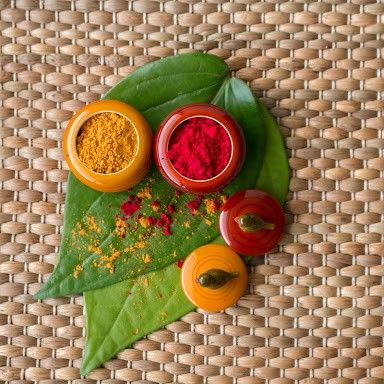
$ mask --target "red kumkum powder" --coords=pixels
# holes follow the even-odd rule
[[[140,201],[138,198],[131,196],[129,196],[128,200],[122,203],[120,207],[124,214],[130,217],[131,216],[138,210],[140,209]]]
[[[168,150],[168,156],[174,167],[181,175],[194,180],[205,180],[213,178],[222,172],[228,163],[231,155],[232,146],[231,141],[227,132],[221,125],[214,120],[204,117],[194,117],[187,120],[175,129],[170,140]]]

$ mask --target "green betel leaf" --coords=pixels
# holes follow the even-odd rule
[[[133,280],[127,280],[105,288],[86,292],[85,297],[87,320],[87,330],[86,347],[81,369],[81,373],[85,375],[115,355],[120,351],[151,332],[158,329],[188,313],[195,307],[187,301],[180,285],[180,271],[172,264],[163,269],[140,277]],[[288,164],[284,149],[284,145],[280,131],[274,119],[260,102],[255,100],[262,112],[263,126],[268,130],[264,162],[255,188],[264,189],[276,197],[282,203],[288,190],[289,176]],[[161,292],[148,284],[148,290],[144,289],[142,282],[151,281],[161,281]],[[224,100],[224,104],[219,104],[224,108],[230,110],[232,104]],[[239,84],[239,92],[243,87],[242,83],[230,81],[234,87]],[[211,242],[224,243],[223,239],[219,236]],[[139,310],[132,304],[138,302],[142,303]],[[166,311],[161,318],[164,308],[175,308],[171,311]],[[220,99],[217,95],[215,99],[216,103],[220,103]],[[139,283],[139,289],[130,289]],[[220,94],[226,94],[222,88]],[[268,180],[276,180],[270,184]],[[173,317],[165,317],[170,313]],[[279,164],[283,165],[280,169]]]
[[[257,178],[263,163],[265,147],[265,134],[264,121],[261,115],[259,104],[256,104],[252,93],[248,86],[242,81],[233,77],[226,80],[213,100],[212,103],[224,109],[229,112],[243,129],[244,134],[246,141],[246,158],[245,163],[247,166],[243,168],[236,181],[244,181]],[[244,127],[249,127],[249,129],[244,129]],[[236,191],[233,191],[229,189],[231,193]]]
[[[182,105],[195,102],[209,102],[218,90],[228,73],[228,67],[222,59],[212,55],[201,53],[192,53],[168,57],[143,66],[125,78],[104,95],[103,99],[113,99],[128,103],[138,109],[146,118],[155,131],[159,123],[173,110]]]
[[[287,156],[285,152],[284,141],[278,125],[273,117],[269,113],[265,106],[260,101],[256,100],[263,119],[266,136],[266,150],[260,173],[256,183],[256,187],[269,193],[275,197],[282,204],[284,203],[289,187],[290,171]]]
[[[174,261],[187,255],[194,249],[211,241],[218,236],[218,212],[211,206],[221,202],[223,195],[206,196],[195,213],[188,205],[196,198],[186,194],[178,196],[154,167],[149,176],[129,193],[98,193],[84,186],[73,176],[69,177],[63,237],[58,265],[45,286],[36,294],[37,298],[60,296],[100,288],[165,267]],[[159,93],[159,89],[150,86],[154,80],[153,72],[142,69],[117,85],[122,95],[112,89],[107,95],[135,105],[147,115],[155,111],[156,119],[152,118],[152,126],[154,130],[171,109],[190,102],[205,102],[212,99],[226,76],[222,61],[209,55],[199,54],[191,54],[173,57],[148,65],[160,76],[162,66],[165,73],[169,73],[169,66],[173,69],[174,81],[171,74],[164,91],[167,95],[166,101]],[[254,186],[257,177],[256,170],[259,165],[250,152],[238,178],[228,186],[224,193],[230,193]],[[246,137],[251,141],[260,136],[257,120],[245,120],[245,114],[250,113],[256,117],[251,104],[247,102],[248,110],[232,108],[234,117],[244,122],[243,129]],[[165,236],[163,228],[152,225],[148,228],[144,228],[138,214],[158,220],[162,214],[168,214],[165,209],[171,205],[175,211],[172,215],[171,236]],[[142,199],[139,211],[122,223],[120,219],[122,202],[129,203],[129,197],[140,196]],[[181,78],[182,86],[178,83],[177,68],[182,73],[190,73],[185,69],[189,66],[198,71],[194,75],[194,80],[189,82]],[[155,201],[161,202],[160,213],[154,213],[151,205]],[[137,98],[143,97],[142,92],[146,95],[143,109],[137,104]],[[129,88],[135,88],[135,92],[128,92],[123,86],[130,77]],[[198,91],[195,85],[199,82],[205,86]],[[157,100],[163,108],[157,108],[152,101]],[[238,95],[244,94],[243,87],[239,86],[239,90]],[[232,106],[237,97],[233,97],[228,105]],[[206,77],[210,70],[212,78]],[[145,80],[148,76],[149,87]],[[190,94],[189,98],[184,94]]]
[[[248,122],[253,122],[256,128],[253,137],[246,137],[247,145],[247,156],[252,155],[252,160],[255,164],[254,168],[249,167],[248,170],[243,170],[242,177],[247,177],[247,172],[251,172],[251,176],[258,175],[257,181],[253,188],[261,189],[266,191],[272,195],[283,205],[289,186],[289,178],[290,174],[288,160],[285,151],[284,142],[279,127],[264,105],[254,96],[249,88],[244,82],[235,78],[226,79],[212,103],[218,105],[234,115],[236,114],[239,123],[243,126]],[[212,242],[225,244],[223,237],[219,236]],[[247,257],[246,261],[252,260],[252,257]],[[252,108],[252,104],[256,104],[256,108]]]
[[[91,291],[85,293],[86,324],[86,347],[81,368],[81,374],[85,375],[115,355],[122,349],[151,332],[172,322],[195,308],[188,300],[183,293],[180,282],[180,270],[174,263],[160,270],[150,273],[131,280],[126,280],[102,289]]]
[[[86,374],[138,339],[191,311],[193,307],[186,299],[180,284],[180,272],[173,263],[163,269],[101,289],[86,292],[85,297],[87,321],[87,330],[86,347],[82,367],[82,374]],[[249,187],[253,187],[261,165],[252,148],[259,148],[258,138],[262,139],[262,133],[263,125],[252,94],[247,86],[241,81],[232,79],[225,82],[214,100],[216,104],[229,111],[233,116],[243,127],[249,148],[246,161],[238,180],[250,181]],[[184,258],[189,254],[182,243],[178,242],[177,247],[179,257]],[[211,242],[221,242],[221,236],[204,241],[201,245]],[[203,229],[199,236],[203,238],[207,228]],[[172,308],[172,311],[165,310],[167,317],[165,317],[164,308]],[[242,107],[237,106],[238,102],[242,102]],[[156,282],[161,291],[156,288]]]

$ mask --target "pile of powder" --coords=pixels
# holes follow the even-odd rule
[[[231,154],[231,142],[227,131],[218,123],[210,118],[202,117],[194,117],[187,120],[175,129],[170,140],[168,150],[168,156],[174,167],[179,173],[188,178],[195,180],[206,180],[216,176],[225,168],[229,161]]]
[[[81,128],[77,137],[76,147],[78,156],[82,163],[95,172],[108,174],[120,171],[129,164],[135,155],[137,150],[137,135],[135,129],[128,119],[116,113],[108,112],[104,112],[93,116],[86,121]]]

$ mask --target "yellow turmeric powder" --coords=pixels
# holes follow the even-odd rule
[[[108,174],[118,172],[127,166],[133,159],[137,151],[138,140],[135,128],[127,118],[116,113],[108,112],[103,112],[93,116],[86,121],[81,128],[77,137],[76,147],[79,158],[84,165],[95,172]]]

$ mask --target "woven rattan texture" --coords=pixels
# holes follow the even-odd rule
[[[42,383],[106,384],[139,383],[286,383],[378,384],[384,382],[383,309],[382,305],[384,184],[383,89],[383,3],[379,1],[349,0],[303,1],[266,0],[262,2],[250,0],[107,1],[1,0],[1,132],[0,339],[0,379],[13,384]],[[67,121],[77,109],[94,100],[134,68],[157,58],[192,50],[204,50],[225,58],[238,77],[248,81],[254,91],[278,118],[286,140],[292,175],[286,208],[288,224],[281,248],[258,263],[251,276],[250,294],[224,313],[209,316],[196,312],[139,342],[85,378],[79,376],[84,330],[82,298],[63,298],[36,302],[32,295],[51,272],[56,261],[63,217],[67,170],[61,150],[61,136]]]

